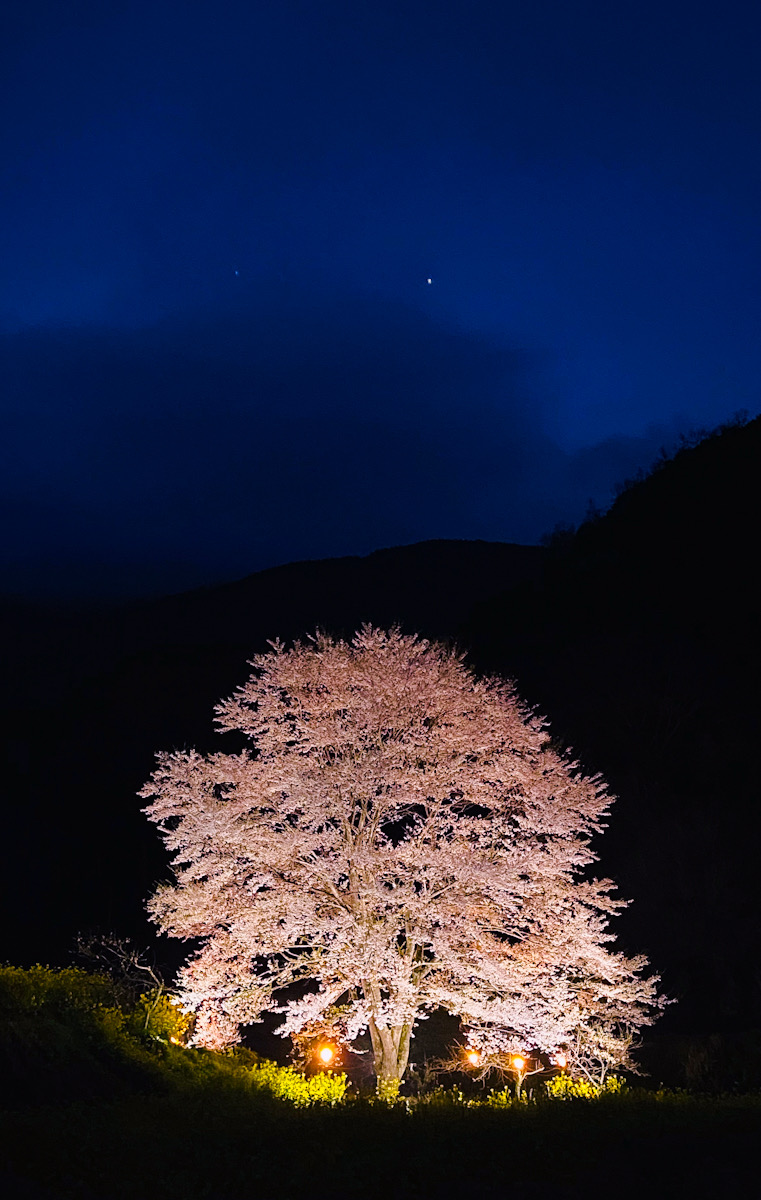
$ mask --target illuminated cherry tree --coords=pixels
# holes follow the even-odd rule
[[[195,1042],[217,1048],[236,1042],[240,1026],[257,1020],[265,1010],[281,1012],[283,1035],[316,1028],[338,1005],[347,1042],[369,1030],[379,1090],[392,1093],[405,1072],[415,1023],[437,1007],[457,1015],[483,1055],[497,1057],[516,1049],[552,1052],[581,1046],[624,1063],[629,1035],[653,1020],[662,1004],[644,958],[629,959],[609,948],[608,920],[624,903],[611,897],[612,883],[584,877],[594,858],[589,839],[602,829],[611,798],[600,777],[585,777],[573,761],[552,748],[545,723],[521,703],[511,682],[477,678],[455,650],[415,637],[364,627],[349,644],[321,635],[288,648],[279,643],[253,660],[250,680],[216,709],[219,729],[243,731],[251,748],[239,754],[180,752],[159,755],[157,770],[141,793],[172,855],[176,883],[160,886],[149,902],[149,913],[164,933],[202,943],[179,976],[182,1001],[195,1015]]]

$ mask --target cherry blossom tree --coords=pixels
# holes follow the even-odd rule
[[[244,732],[251,748],[239,754],[164,753],[142,794],[171,854],[176,882],[157,887],[148,910],[164,934],[202,942],[178,978],[183,1002],[196,1015],[195,1042],[217,1048],[236,1042],[240,1027],[273,1010],[283,1014],[283,1035],[314,1028],[339,1006],[347,1042],[369,1030],[380,1093],[393,1094],[406,1070],[415,1023],[437,1007],[457,1015],[484,1055],[500,1056],[517,1048],[551,1052],[584,1044],[624,1062],[627,1036],[653,1020],[662,1004],[644,958],[629,959],[611,949],[608,921],[625,903],[611,896],[612,882],[588,879],[586,869],[596,860],[589,839],[603,828],[611,798],[600,776],[585,777],[575,762],[552,747],[545,723],[519,700],[512,682],[477,678],[457,651],[417,637],[365,627],[348,643],[320,634],[289,649],[279,642],[253,660],[250,680],[216,709],[219,730]]]

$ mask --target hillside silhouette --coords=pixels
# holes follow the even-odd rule
[[[573,746],[587,767],[602,772],[619,798],[600,846],[602,867],[635,902],[620,922],[628,949],[646,950],[679,1003],[666,1015],[664,1027],[732,1034],[761,1027],[761,932],[757,881],[761,822],[761,787],[756,761],[761,735],[759,692],[761,591],[758,568],[759,480],[761,473],[761,420],[728,426],[684,449],[623,491],[609,511],[551,547],[540,578],[517,586],[508,595],[483,605],[461,633],[478,665],[516,677],[524,696],[550,718],[554,735]]]

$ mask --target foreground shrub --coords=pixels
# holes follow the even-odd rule
[[[168,1043],[177,1044],[185,1044],[192,1022],[191,1016],[185,1013],[172,997],[165,992],[152,991],[141,994],[127,1012],[127,1024],[132,1033]]]
[[[114,983],[109,977],[99,974],[91,974],[80,968],[53,969],[38,965],[27,969],[5,965],[0,967],[0,1011],[8,1014],[37,1011],[44,1007],[49,1010],[91,1012],[103,1007],[115,1006],[117,1002],[117,995]]]
[[[79,968],[55,969],[39,966],[28,969],[0,966],[0,1104],[10,1108],[85,1100],[119,1099],[135,1093],[203,1092],[212,1089],[240,1093],[242,1098],[255,1091],[299,1107],[340,1104],[348,1090],[346,1076],[325,1072],[307,1078],[292,1068],[261,1061],[251,1052],[222,1053],[184,1048],[191,1020],[164,991],[157,989],[128,1000],[109,976],[89,973]]]
[[[467,1099],[460,1088],[446,1088],[442,1086],[436,1086],[420,1093],[412,1103],[412,1107],[419,1108],[447,1109],[468,1107],[478,1103],[478,1101]]]
[[[335,1074],[327,1071],[307,1077],[290,1067],[280,1067],[269,1061],[262,1061],[252,1068],[250,1074],[252,1085],[258,1089],[264,1089],[276,1097],[289,1102],[297,1107],[303,1107],[319,1104],[327,1104],[333,1106],[344,1101],[347,1089],[347,1078],[345,1074]]]
[[[147,1037],[137,1037],[130,1027],[131,1014],[120,1008],[113,983],[107,976],[89,974],[78,968],[58,970],[37,966],[27,970],[8,966],[0,968],[0,1103],[7,1107],[68,1102],[72,1100],[104,1100],[157,1089],[160,1084],[160,1073]]]
[[[626,1085],[620,1077],[609,1075],[602,1084],[595,1083],[585,1079],[575,1079],[565,1074],[560,1074],[546,1081],[546,1093],[551,1099],[568,1100],[594,1100],[604,1097],[621,1095],[626,1089]]]

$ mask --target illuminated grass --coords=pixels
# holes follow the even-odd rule
[[[743,1181],[754,1171],[761,1107],[759,1095],[714,1097],[635,1090],[592,1098],[582,1089],[565,1088],[566,1098],[518,1104],[506,1093],[480,1105],[457,1091],[438,1090],[414,1104],[384,1105],[351,1095],[342,1076],[325,1073],[308,1078],[243,1051],[229,1056],[189,1050],[171,1042],[180,1015],[141,1000],[120,1009],[105,984],[37,972],[32,993],[17,973],[11,979],[0,969],[0,1045],[5,1112],[0,1113],[0,1182],[8,1196],[34,1197],[38,1186],[58,1200],[306,1200],[316,1197],[354,1196],[359,1200],[458,1197],[573,1200],[606,1190],[622,1197],[678,1192],[693,1197],[749,1194]],[[155,1013],[155,1026],[145,1020],[148,1011]]]

